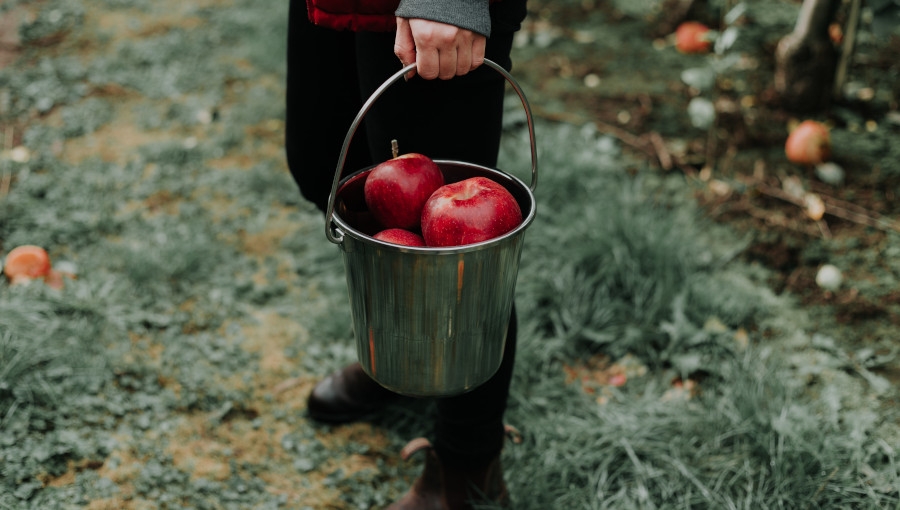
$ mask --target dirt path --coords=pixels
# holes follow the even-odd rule
[[[226,224],[247,214],[231,193],[196,192],[194,200],[218,223],[219,235],[243,257],[261,268],[249,277],[255,288],[275,288],[280,304],[257,306],[212,331],[245,352],[248,364],[212,379],[244,399],[231,401],[210,412],[185,409],[164,416],[155,428],[125,428],[110,438],[114,445],[102,465],[71,463],[65,472],[45,476],[45,486],[61,488],[72,485],[86,468],[117,486],[113,496],[93,498],[85,507],[93,509],[129,509],[160,508],[166,501],[193,504],[199,502],[173,490],[167,499],[164,473],[157,474],[148,491],[148,464],[161,460],[168,469],[191,474],[182,484],[220,482],[239,492],[241,480],[264,484],[257,489],[269,495],[259,500],[291,508],[348,508],[335,482],[361,471],[376,471],[375,458],[397,465],[396,446],[381,429],[366,423],[331,429],[315,427],[304,418],[305,398],[314,383],[333,363],[311,372],[302,368],[304,346],[311,335],[298,316],[319,314],[333,304],[316,289],[318,281],[304,279],[292,254],[282,248],[283,241],[322,228],[321,219],[308,208],[267,203],[262,222],[230,232]],[[223,49],[210,55],[207,70],[221,70],[232,77],[208,87],[188,87],[182,92],[173,81],[171,93],[95,82],[79,102],[109,105],[95,127],[56,143],[55,155],[62,163],[76,167],[98,161],[118,167],[132,166],[146,147],[177,141],[186,149],[212,143],[228,129],[235,129],[232,145],[201,163],[212,172],[256,172],[262,161],[284,176],[281,116],[262,118],[250,123],[226,125],[215,117],[236,120],[231,113],[242,108],[248,94],[265,94],[273,103],[270,110],[280,114],[283,88],[280,64],[262,71],[252,59]],[[232,2],[212,0],[187,3],[173,0],[140,4],[130,7],[87,1],[54,9],[46,1],[20,5],[2,17],[2,26],[17,28],[18,23],[57,23],[28,50],[36,58],[70,58],[89,68],[120,58],[149,59],[144,80],[154,80],[153,72],[168,73],[162,64],[154,70],[153,57],[139,51],[159,51],[180,39],[222,37],[227,21],[239,26],[241,19],[215,18],[215,11],[235,8]],[[138,213],[144,217],[178,217],[187,205],[186,197],[164,185],[144,198],[120,204],[124,214]],[[21,115],[19,124],[7,128],[7,146],[20,146],[24,131],[35,122],[59,129],[72,122],[65,108],[53,108],[39,115]],[[152,337],[134,337],[130,357],[162,368],[168,347]],[[0,64],[8,64],[21,55],[20,40],[4,36]],[[141,167],[144,182],[150,184],[164,171],[158,162]],[[192,108],[180,122],[160,122],[158,115],[172,115],[172,107]],[[173,379],[159,381],[162,389],[175,395],[189,391]],[[190,299],[177,307],[192,314],[197,305]],[[304,310],[293,313],[280,303],[302,303]],[[170,80],[200,79],[181,72]],[[266,17],[267,21],[282,21],[283,14]],[[135,75],[124,80],[140,79],[138,69],[131,68]],[[267,55],[275,62],[281,55]],[[95,113],[87,112],[88,123]]]

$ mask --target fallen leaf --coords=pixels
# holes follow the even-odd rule
[[[825,205],[823,200],[816,194],[812,193],[809,193],[804,196],[804,205],[807,216],[816,221],[820,220],[824,216],[825,210]]]

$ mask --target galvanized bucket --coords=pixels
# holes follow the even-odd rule
[[[444,248],[399,246],[374,239],[375,230],[365,209],[363,186],[371,166],[340,180],[348,148],[360,123],[376,99],[389,87],[414,68],[412,64],[399,71],[376,90],[363,106],[347,133],[336,170],[326,213],[326,237],[342,249],[350,300],[352,320],[359,361],[367,374],[384,387],[401,394],[424,397],[449,396],[464,393],[487,381],[498,369],[502,360],[525,231],[534,219],[536,207],[533,193],[537,179],[537,156],[533,122],[530,107],[520,87],[507,71],[492,61],[486,60],[484,64],[503,75],[517,93],[525,109],[530,140],[532,165],[530,187],[515,177],[499,170],[460,161],[436,160],[448,183],[476,176],[488,177],[505,186],[517,200],[524,220],[517,228],[500,237],[472,245]]]

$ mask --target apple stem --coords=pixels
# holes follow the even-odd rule
[[[399,152],[398,143],[396,139],[392,139],[391,142],[392,158],[397,158],[399,154]]]

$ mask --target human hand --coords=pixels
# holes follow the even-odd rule
[[[425,79],[439,78],[445,80],[466,74],[484,63],[486,36],[452,25],[423,19],[398,17],[394,49],[396,55],[404,66],[416,62],[416,70],[408,73],[407,80],[416,74]]]

